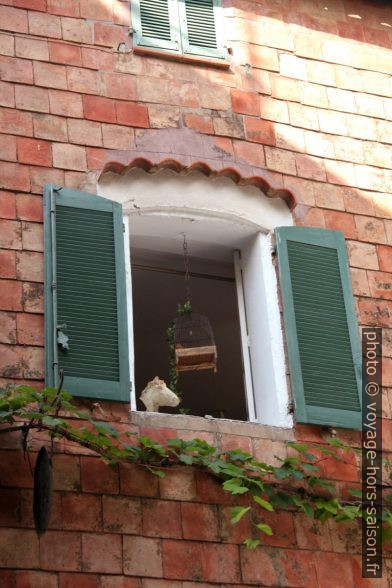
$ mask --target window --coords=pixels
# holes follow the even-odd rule
[[[225,59],[226,55],[222,37],[221,12],[221,0],[131,0],[134,47],[140,49],[158,49],[164,52],[221,59]]]
[[[164,332],[179,302],[185,301],[181,252],[184,231],[193,247],[191,259],[192,284],[195,306],[209,316],[216,333],[220,374],[215,380],[212,373],[183,375],[179,387],[185,391],[183,408],[189,408],[192,414],[218,416],[286,427],[291,426],[281,325],[277,296],[277,284],[269,234],[245,218],[235,221],[226,213],[217,218],[195,210],[187,217],[176,207],[173,186],[156,177],[149,188],[135,182],[135,192],[146,198],[145,210],[122,217],[122,206],[114,201],[64,188],[47,187],[45,191],[46,327],[46,359],[48,384],[56,384],[59,367],[65,370],[65,388],[78,395],[131,402],[132,409],[142,408],[137,401],[145,385],[156,376],[166,377],[168,348]],[[295,416],[298,421],[335,426],[360,428],[361,412],[359,391],[360,371],[359,341],[343,235],[337,231],[286,226],[275,228],[279,269]],[[270,216],[271,227],[282,221],[289,225],[291,216],[265,197],[267,208],[261,210],[261,216]],[[178,189],[179,197],[194,204],[194,193],[201,193],[196,181],[190,180],[189,195]],[[150,197],[166,199],[169,192],[172,199],[165,211],[152,207]],[[136,203],[131,195],[124,196],[124,185],[116,188],[122,202]],[[250,195],[250,209],[259,216]],[[217,192],[218,209],[225,205]],[[230,204],[233,211],[237,205],[232,198]],[[224,185],[222,194],[227,194],[229,188]],[[155,188],[158,181],[161,188],[158,194]],[[200,201],[207,196],[204,188]]]

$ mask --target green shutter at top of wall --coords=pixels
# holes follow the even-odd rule
[[[44,193],[45,264],[45,329],[46,379],[49,386],[58,386],[60,368],[64,373],[64,388],[73,395],[124,401],[129,401],[130,396],[125,268],[122,210],[121,205],[104,198],[65,188],[46,186]]]
[[[285,328],[296,418],[297,422],[361,429],[361,356],[359,335],[344,237],[340,231],[300,227],[280,227],[276,231],[280,284],[282,294]]]
[[[226,53],[223,43],[222,28],[223,30],[221,0],[179,0],[179,12],[183,53],[222,59],[226,58]]]
[[[133,37],[135,45],[139,47],[154,48],[162,49],[177,52],[181,52],[181,41],[178,11],[177,0],[131,0],[132,25],[134,34]]]

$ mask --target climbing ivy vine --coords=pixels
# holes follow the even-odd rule
[[[53,443],[55,439],[67,439],[93,451],[110,464],[116,464],[121,461],[137,464],[148,469],[152,474],[163,477],[168,468],[181,464],[205,471],[221,483],[223,490],[231,494],[237,504],[231,510],[231,523],[235,524],[246,516],[250,516],[254,533],[244,542],[248,548],[254,548],[261,543],[263,534],[272,535],[273,530],[264,519],[263,512],[269,511],[293,509],[301,511],[309,517],[322,522],[332,518],[339,522],[359,519],[363,516],[361,492],[354,488],[349,490],[350,500],[339,499],[336,485],[321,476],[320,461],[324,459],[333,458],[344,461],[346,453],[353,450],[336,438],[329,439],[329,447],[315,444],[288,442],[289,456],[285,458],[278,458],[278,466],[255,460],[253,456],[239,449],[223,451],[199,439],[190,440],[170,439],[165,447],[150,438],[129,432],[119,431],[111,424],[93,419],[73,403],[71,395],[60,389],[48,388],[38,391],[27,385],[0,390],[0,433],[20,431],[23,448],[28,453],[30,431],[45,431]],[[385,498],[383,513],[384,537],[389,540],[392,536],[392,502],[390,495]],[[243,499],[236,501],[236,497],[249,497],[245,504]]]

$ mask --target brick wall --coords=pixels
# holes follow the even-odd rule
[[[121,171],[140,156],[151,165],[169,159],[184,167],[196,162],[215,172],[225,170],[235,178],[254,178],[271,195],[282,195],[295,204],[292,211],[298,224],[343,230],[346,236],[360,324],[384,327],[384,449],[392,453],[392,146],[392,8],[389,2],[358,0],[290,0],[224,0],[225,29],[232,53],[229,70],[133,54],[129,33],[130,13],[127,0],[0,0],[0,356],[0,384],[29,382],[40,387],[43,379],[43,285],[42,189],[45,182],[94,191],[99,175],[107,169]],[[372,584],[360,579],[359,536],[350,526],[318,528],[297,515],[278,513],[280,533],[266,540],[266,548],[246,553],[240,545],[245,530],[227,526],[227,500],[209,480],[182,471],[171,473],[167,481],[146,480],[145,472],[112,471],[66,444],[56,446],[56,488],[51,529],[39,542],[31,528],[31,477],[15,439],[2,440],[0,534],[0,586],[15,587],[185,588],[214,585],[351,586],[387,586],[387,578]],[[224,446],[232,444],[251,449],[257,455],[284,451],[282,441],[253,437],[250,429],[234,435],[197,433]],[[328,474],[345,490],[348,481],[358,482],[356,469],[326,465]],[[127,425],[127,409],[107,404],[104,408],[109,419]],[[318,427],[297,427],[298,439],[322,441]],[[178,431],[153,425],[145,430],[160,439],[178,435]],[[359,439],[346,433],[354,444]]]

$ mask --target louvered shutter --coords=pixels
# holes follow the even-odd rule
[[[134,34],[133,38],[136,46],[150,48],[159,48],[179,52],[181,51],[181,46],[177,0],[131,0],[132,25]]]
[[[342,232],[315,228],[283,227],[276,230],[280,282],[283,304],[285,328],[296,417],[298,422],[353,428],[361,428],[361,356],[359,336],[344,237]]]
[[[184,54],[191,54],[222,59],[226,57],[225,50],[223,45],[221,4],[221,0],[179,0],[179,9],[182,38],[182,48]]]
[[[100,197],[69,189],[46,186],[44,194],[45,226],[45,302],[46,366],[47,384],[53,386],[58,385],[58,369],[64,369],[64,388],[74,395],[125,401],[130,399],[124,246],[122,214],[121,205]]]

